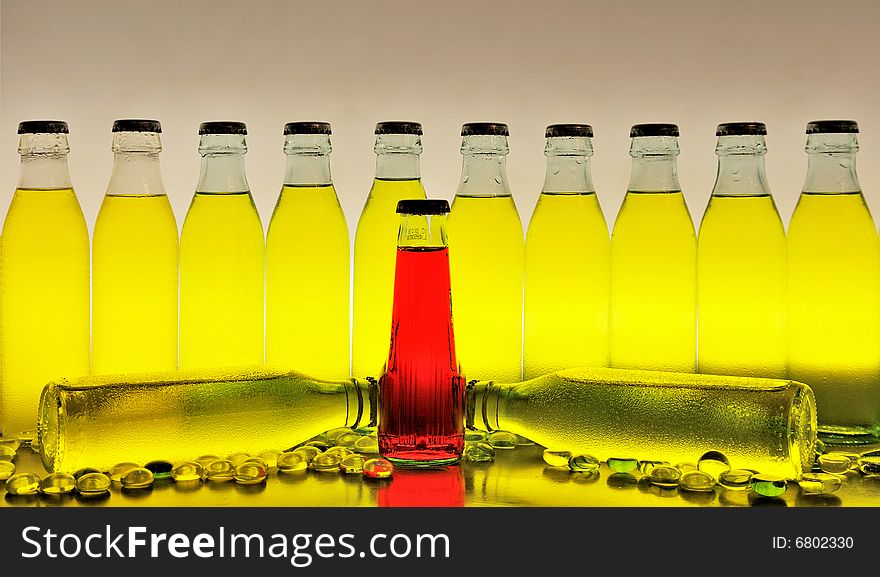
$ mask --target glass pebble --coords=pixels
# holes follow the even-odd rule
[[[857,453],[838,453],[847,457],[850,461],[850,469],[858,470],[860,461],[860,455]]]
[[[332,454],[339,455],[343,460],[347,457],[352,455],[353,451],[348,448],[340,446],[335,446],[327,449],[324,453],[326,455],[330,455]]]
[[[683,472],[679,482],[680,489],[693,492],[708,492],[713,491],[716,483],[715,478],[711,475],[705,472],[697,470],[688,470]]]
[[[226,456],[225,460],[231,461],[235,467],[242,463],[248,459],[252,456],[248,453],[244,452],[236,452]]]
[[[9,495],[33,495],[39,493],[40,481],[40,477],[32,473],[18,473],[7,478],[5,484],[6,490]]]
[[[717,481],[725,489],[737,491],[746,490],[750,488],[751,484],[751,480],[754,474],[752,471],[743,469],[730,469],[719,474]]]
[[[850,459],[846,456],[839,453],[827,453],[819,456],[818,461],[820,467],[823,472],[835,474],[842,474],[849,470],[850,466]]]
[[[607,460],[608,468],[615,472],[622,473],[626,473],[634,471],[638,469],[639,463],[637,459],[612,457]]]
[[[264,464],[251,460],[246,460],[235,468],[234,480],[240,484],[256,484],[261,483],[268,477],[268,469]]]
[[[255,463],[260,465],[268,470],[269,467],[266,461],[260,457],[256,456],[253,456],[238,464],[240,465],[244,463]]]
[[[23,431],[14,436],[20,443],[22,445],[29,445],[36,441],[38,435],[36,429],[29,430]]]
[[[546,464],[553,467],[567,467],[570,459],[572,455],[570,451],[555,449],[546,449],[543,453],[543,459]]]
[[[142,489],[149,488],[153,484],[154,478],[152,471],[143,467],[136,467],[129,470],[122,476],[121,481],[122,487],[128,489]]]
[[[311,469],[320,472],[338,472],[343,459],[341,455],[337,453],[325,453],[317,456],[310,462],[309,467]]]
[[[489,434],[486,441],[495,449],[500,449],[504,450],[509,449],[514,449],[518,443],[516,434],[506,431],[498,430],[500,431],[495,431]]]
[[[310,445],[306,445],[298,448],[291,452],[301,454],[305,459],[308,464],[318,455],[322,454],[322,450],[320,448]]]
[[[356,442],[361,438],[361,435],[353,432],[350,432],[339,435],[336,440],[335,446],[340,447],[345,447],[349,448],[353,447]]]
[[[352,430],[360,435],[367,436],[376,436],[378,427],[372,426],[362,426]]]
[[[478,442],[476,443],[468,444],[462,452],[462,457],[466,460],[472,462],[490,462],[494,460],[495,456],[495,450],[489,443],[483,442]]]
[[[880,475],[880,450],[860,456],[859,469],[864,475]]]
[[[289,472],[302,471],[308,468],[309,462],[305,455],[296,451],[283,453],[277,458],[277,468],[279,472]]]
[[[378,453],[379,451],[377,438],[372,436],[362,436],[353,445],[353,450],[358,453]]]
[[[4,481],[14,475],[16,470],[16,465],[12,461],[0,460],[0,481]]]
[[[303,446],[307,445],[312,446],[319,449],[319,450],[323,451],[327,449],[331,446],[326,439],[319,437],[315,437],[306,442]]]
[[[716,451],[708,451],[701,456],[697,464],[697,469],[710,475],[717,480],[721,474],[732,469],[728,459],[723,453]]]
[[[60,472],[55,472],[42,479],[40,483],[40,492],[49,495],[63,495],[71,493],[75,488],[76,484],[76,480],[71,474]]]
[[[15,458],[17,451],[10,446],[6,445],[0,445],[0,460],[4,460],[11,461]]]
[[[19,440],[14,438],[0,438],[0,447],[10,447],[13,451],[17,451],[21,444]]]
[[[648,475],[648,479],[651,484],[662,487],[674,487],[678,485],[681,479],[682,475],[681,471],[674,467],[666,465],[658,465],[653,467]]]
[[[639,461],[639,465],[638,468],[641,473],[645,475],[648,475],[654,467],[662,465],[669,465],[668,463],[659,461],[649,461]]]
[[[817,439],[815,443],[815,452],[818,454],[822,454],[826,452],[826,444],[821,439]]]
[[[194,460],[201,465],[205,469],[212,462],[216,460],[220,460],[221,458],[220,456],[211,454],[203,455]]]
[[[281,452],[280,450],[276,450],[272,449],[261,452],[258,456],[266,463],[269,468],[277,467],[277,459]]]
[[[76,488],[77,492],[84,496],[95,496],[103,494],[109,491],[111,483],[110,477],[100,472],[94,473],[87,473],[76,479]]]
[[[774,497],[782,495],[787,490],[787,481],[783,478],[778,476],[763,474],[755,474],[751,480],[751,487],[753,491],[759,495],[767,497]]]
[[[110,469],[109,474],[110,480],[116,482],[120,482],[125,473],[132,469],[137,468],[141,465],[131,462],[123,462],[115,465]]]
[[[689,471],[697,470],[696,464],[689,462],[680,462],[675,465],[675,468],[679,469],[683,474]]]
[[[337,444],[338,439],[343,435],[348,434],[353,432],[350,428],[346,427],[339,427],[327,431],[324,435],[324,437],[328,443],[332,446]]]
[[[199,480],[204,476],[204,468],[198,461],[185,461],[174,465],[171,474],[172,479],[177,482],[185,482]]]
[[[488,436],[488,432],[483,430],[475,429],[466,429],[464,435],[464,442],[472,442],[474,443],[487,441],[486,440]]]
[[[825,473],[804,473],[798,483],[802,493],[816,495],[835,493],[842,485],[842,479],[836,475]]]
[[[360,455],[356,455],[352,454],[345,458],[340,465],[342,472],[346,474],[362,474],[365,461],[364,457]]]
[[[164,460],[154,460],[145,464],[144,467],[153,473],[154,479],[162,479],[171,478],[171,474],[174,466],[172,462]]]
[[[84,467],[79,469],[73,473],[73,478],[78,479],[85,474],[94,473],[100,473],[101,471],[95,468],[89,467]]]
[[[578,454],[572,456],[569,460],[568,465],[570,470],[580,472],[598,471],[600,467],[600,461],[594,456],[586,454]]]
[[[363,475],[368,478],[382,479],[391,477],[395,468],[392,463],[386,459],[380,457],[380,458],[369,459],[364,463],[363,470]]]
[[[224,482],[232,480],[234,477],[236,464],[235,466],[232,461],[225,459],[218,459],[208,464],[208,465],[205,469],[206,478],[211,481],[218,482]]]

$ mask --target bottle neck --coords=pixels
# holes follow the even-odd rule
[[[165,195],[165,190],[161,175],[158,153],[126,152],[116,152],[114,156],[114,163],[107,191],[107,195]]]
[[[506,156],[495,154],[468,154],[463,157],[461,179],[456,195],[471,197],[487,197],[510,196],[511,192],[508,185],[506,170]]]
[[[424,215],[408,214],[401,214],[398,238],[398,248],[413,249],[439,249],[447,246],[446,222],[447,214]]]
[[[321,154],[287,154],[286,161],[284,184],[288,186],[326,186],[332,184],[329,156]]]
[[[63,189],[72,188],[71,180],[69,174],[67,158],[67,154],[25,154],[21,156],[20,174],[18,184],[18,189]]]
[[[377,155],[376,170],[376,179],[389,180],[415,180],[420,179],[420,158],[419,154],[411,153],[382,153]]]
[[[246,179],[244,157],[243,153],[210,153],[202,156],[199,182],[195,192],[220,194],[225,193],[236,193],[249,192],[249,186]]]
[[[677,138],[673,136],[651,136],[649,137],[636,137],[632,139],[630,154],[633,158],[630,179],[628,191],[647,192],[681,191],[678,179],[677,168],[677,157],[679,153]]]
[[[595,191],[591,175],[591,159],[586,156],[548,156],[547,161],[544,185],[542,191],[546,193],[590,193]]]
[[[490,431],[501,429],[498,422],[499,412],[498,408],[499,396],[496,384],[492,381],[473,381],[467,385],[465,399],[465,425],[467,429],[480,429]]]
[[[807,175],[804,186],[804,192],[817,194],[852,193],[861,191],[856,169],[856,154],[858,150],[858,144],[855,134],[810,134],[808,138],[806,149],[808,153],[808,166]]]
[[[717,178],[713,189],[712,196],[762,196],[770,194],[765,172],[765,164],[763,155],[732,155],[719,157]]]

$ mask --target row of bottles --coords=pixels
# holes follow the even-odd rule
[[[669,123],[633,126],[631,183],[610,237],[590,176],[592,127],[578,124],[553,125],[547,128],[547,174],[526,238],[506,178],[507,125],[473,122],[462,126],[463,172],[448,220],[450,275],[457,354],[466,378],[514,382],[570,366],[602,366],[795,378],[814,386],[827,430],[862,430],[880,422],[880,263],[876,233],[855,176],[856,123],[826,120],[808,125],[809,175],[787,239],[764,176],[764,124],[734,123],[718,126],[719,176],[697,238],[677,177],[678,127]],[[122,120],[114,124],[114,169],[93,237],[91,370],[95,374],[256,364],[264,360],[332,380],[349,376],[349,242],[346,224],[329,174],[330,126],[324,122],[292,123],[285,126],[286,177],[266,238],[244,174],[245,124],[213,121],[200,126],[201,175],[177,245],[176,225],[159,174],[160,128],[157,121]],[[5,223],[0,251],[0,426],[9,431],[28,427],[10,424],[9,414],[27,415],[42,385],[58,376],[86,374],[89,367],[89,249],[85,224],[67,174],[66,123],[35,121],[21,123],[22,177]],[[399,220],[395,210],[400,200],[426,198],[419,170],[422,126],[413,122],[383,122],[376,125],[376,177],[358,223],[354,252],[352,376],[379,378],[388,359]]]

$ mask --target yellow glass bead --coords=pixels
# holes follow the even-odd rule
[[[300,471],[303,471],[307,469],[310,461],[301,453],[295,451],[283,453],[277,458],[277,468],[279,472],[284,473]]]
[[[570,459],[572,455],[570,451],[554,449],[546,449],[542,456],[545,463],[552,467],[567,467]]]
[[[248,453],[244,452],[237,452],[229,455],[224,459],[233,463],[233,465],[237,466],[242,463],[248,459],[252,456]]]
[[[79,494],[86,497],[91,497],[101,495],[108,492],[110,488],[111,482],[110,478],[104,474],[99,472],[97,473],[87,473],[77,478],[76,485],[76,489]]]
[[[292,452],[302,455],[308,464],[317,456],[324,452],[320,448],[310,445],[304,445],[293,450]]]
[[[317,456],[310,462],[309,467],[312,470],[320,472],[338,472],[343,457],[337,453],[325,453]]]
[[[177,482],[185,482],[199,480],[204,476],[204,468],[199,462],[193,461],[185,461],[175,465],[171,472],[172,479]]]
[[[838,453],[827,453],[819,456],[818,461],[821,470],[826,473],[839,474],[844,473],[850,469],[851,462],[848,456]]]
[[[710,475],[717,480],[721,474],[732,469],[728,459],[723,453],[716,451],[709,451],[702,455],[698,461],[697,465],[697,469]]]
[[[503,449],[503,450],[516,448],[518,441],[517,436],[515,433],[499,430],[489,434],[486,441],[495,449]]]
[[[76,485],[76,480],[71,474],[60,472],[56,472],[48,475],[40,481],[40,492],[47,495],[63,495],[71,493],[74,489]]]
[[[15,458],[17,451],[13,449],[11,445],[0,445],[0,460],[4,460],[11,461]]]
[[[570,470],[580,472],[585,472],[598,471],[600,467],[600,461],[594,456],[586,454],[578,454],[571,457],[568,464]]]
[[[741,469],[731,469],[720,473],[718,479],[718,483],[727,490],[740,491],[749,489],[751,485],[751,480],[754,474],[752,471]]]
[[[12,461],[0,460],[0,481],[4,481],[14,475],[16,470],[16,465]]]
[[[17,473],[6,479],[5,486],[8,495],[33,495],[39,493],[40,477],[32,473]]]
[[[219,455],[208,454],[206,455],[202,455],[194,460],[201,465],[203,469],[207,468],[207,467],[211,462],[222,459]]]
[[[235,466],[232,461],[224,459],[217,459],[219,460],[212,461],[205,469],[206,478],[210,481],[217,482],[223,482],[230,481],[234,478],[235,470]]]
[[[246,460],[235,468],[234,480],[240,484],[256,484],[261,483],[268,477],[268,469],[264,464],[253,460]]]
[[[356,455],[352,454],[345,458],[340,465],[342,472],[346,474],[362,474],[365,461],[364,457],[360,455]]]
[[[836,492],[842,485],[843,481],[839,476],[826,473],[804,473],[798,483],[803,494],[818,495],[826,495]]]
[[[677,487],[682,477],[681,471],[674,467],[666,465],[658,465],[653,467],[648,475],[648,479],[651,484],[661,487]]]
[[[693,492],[708,492],[713,491],[716,481],[714,477],[708,473],[697,470],[688,470],[682,474],[679,483],[680,489]]]
[[[261,452],[258,456],[267,464],[268,468],[273,468],[277,466],[277,460],[278,456],[282,454],[281,450],[272,449]]]
[[[364,464],[363,471],[363,475],[368,478],[382,479],[391,477],[395,468],[392,463],[386,459],[380,457],[380,458],[369,459]]]
[[[153,473],[149,470],[143,467],[136,467],[129,470],[122,476],[121,481],[122,487],[126,489],[144,489],[152,486],[154,479]]]
[[[123,462],[115,465],[110,469],[109,474],[110,480],[116,482],[120,482],[125,473],[132,469],[137,468],[141,465],[131,462]]]
[[[371,436],[362,436],[354,443],[353,448],[354,452],[371,454],[379,452],[378,441],[377,437]]]

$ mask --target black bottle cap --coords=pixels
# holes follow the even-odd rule
[[[112,128],[112,132],[140,132],[161,133],[161,123],[157,120],[131,119],[119,119],[114,121]]]
[[[729,136],[752,135],[767,135],[766,125],[761,122],[731,122],[719,124],[716,129],[716,136]]]
[[[502,136],[509,136],[509,132],[508,125],[503,123],[481,122],[476,122],[472,123],[467,123],[462,126],[461,132],[461,136],[489,135]]]
[[[646,124],[636,124],[631,127],[630,137],[669,136],[679,137],[679,129],[676,124],[668,123],[648,123]]]
[[[236,134],[247,135],[246,123],[234,121],[212,121],[210,122],[204,122],[200,124],[199,131],[199,135],[214,134]]]
[[[545,138],[556,137],[593,137],[593,130],[591,125],[585,124],[553,124],[546,127],[545,134]]]
[[[285,124],[283,132],[284,135],[305,134],[320,134],[331,135],[331,127],[330,123],[313,121],[301,121],[299,122],[290,122]]]
[[[859,133],[857,122],[852,120],[821,120],[819,121],[812,121],[808,123],[806,130],[806,134],[830,133]]]
[[[449,213],[450,209],[448,201],[441,199],[409,199],[407,200],[401,200],[397,203],[396,213],[401,214],[426,215],[440,215]]]
[[[17,134],[50,134],[54,133],[69,134],[68,124],[64,121],[50,120],[33,120],[29,121],[23,121],[19,123]]]
[[[419,122],[403,121],[385,121],[377,123],[374,134],[378,135],[383,134],[403,134],[422,135],[423,133],[422,126]]]

